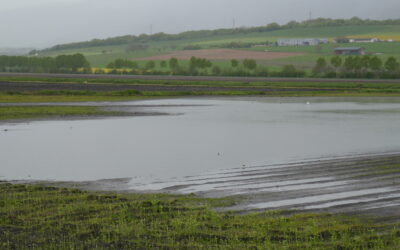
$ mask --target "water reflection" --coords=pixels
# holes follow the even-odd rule
[[[311,158],[394,151],[399,151],[400,147],[400,101],[395,98],[215,98],[213,99],[178,99],[114,103],[112,105],[147,112],[181,114],[170,115],[65,121],[45,121],[17,124],[12,126],[8,124],[0,125],[0,154],[1,160],[0,177],[7,179],[92,180],[131,177],[161,178],[195,175],[219,169],[287,162]]]

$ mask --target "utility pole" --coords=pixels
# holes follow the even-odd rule
[[[309,20],[312,20],[312,11],[310,11],[309,14]]]
[[[236,23],[236,21],[234,17],[233,20],[233,27],[232,25],[233,29],[235,29]]]
[[[150,35],[154,34],[153,33],[153,24],[151,24],[150,27]]]

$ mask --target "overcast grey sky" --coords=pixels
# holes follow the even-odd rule
[[[95,38],[103,38],[121,35],[131,34],[150,33],[150,26],[153,25],[153,32],[175,33],[189,30],[208,29],[232,27],[233,17],[236,21],[236,26],[258,26],[273,22],[285,23],[291,20],[301,21],[307,19],[311,10],[313,17],[346,18],[357,16],[364,18],[377,19],[400,18],[400,0],[266,0],[142,0],[4,0],[0,0],[0,47],[45,47],[61,43],[89,40]]]

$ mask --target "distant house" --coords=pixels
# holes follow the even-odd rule
[[[339,48],[335,48],[334,52],[338,55],[365,55],[365,49],[360,47],[337,47]]]
[[[372,43],[379,42],[379,39],[377,38],[353,38],[349,39],[349,42],[352,43]]]
[[[299,38],[297,39],[280,39],[277,41],[277,45],[280,46],[310,46],[328,43],[328,39],[309,38]]]

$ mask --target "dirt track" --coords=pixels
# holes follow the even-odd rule
[[[134,90],[143,91],[171,91],[200,91],[205,92],[228,91],[251,91],[274,92],[288,92],[311,91],[317,91],[321,90],[328,91],[335,91],[335,89],[302,88],[279,88],[257,87],[234,87],[212,86],[204,86],[198,85],[194,86],[186,85],[164,85],[148,84],[144,85],[136,84],[90,84],[68,83],[43,83],[25,82],[21,83],[7,82],[0,82],[0,92],[12,91],[25,92],[48,90],[65,90],[88,91],[96,91],[100,92],[113,91]]]
[[[292,52],[275,52],[253,51],[240,50],[228,49],[205,49],[201,50],[191,50],[177,51],[166,55],[154,56],[142,58],[134,59],[137,60],[168,60],[173,57],[182,60],[189,60],[193,56],[210,60],[229,60],[234,59],[241,60],[251,58],[257,60],[268,60],[284,58],[304,55],[304,53]]]
[[[177,81],[188,81],[233,82],[264,82],[268,83],[285,82],[322,82],[326,83],[333,82],[356,83],[400,83],[400,79],[393,79],[389,80],[383,79],[344,79],[312,78],[284,78],[262,77],[227,77],[205,76],[186,76],[164,75],[157,76],[149,75],[105,75],[83,74],[46,74],[24,73],[0,73],[0,77],[13,77],[44,78],[52,78],[75,79],[107,79],[130,80],[144,80]]]

